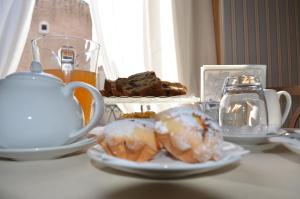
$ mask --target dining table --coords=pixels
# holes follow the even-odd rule
[[[127,199],[133,199],[137,198],[150,199],[158,198],[173,199],[186,198],[184,199],[204,198],[213,199],[220,198],[225,199],[246,198],[257,199],[261,198],[300,199],[300,155],[292,152],[280,144],[276,144],[269,148],[262,150],[255,150],[248,154],[243,156],[238,162],[216,170],[195,175],[172,179],[156,179],[118,171],[92,161],[84,151],[80,151],[64,157],[50,160],[20,161],[15,161],[4,159],[0,159],[0,199],[32,199],[36,198],[51,199],[114,199],[118,198]]]

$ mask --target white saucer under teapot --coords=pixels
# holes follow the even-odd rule
[[[41,65],[37,62],[33,62],[31,66],[31,72],[15,73],[9,75],[5,78],[0,80],[0,147],[5,148],[23,148],[46,147],[59,146],[73,142],[86,134],[98,124],[103,113],[104,107],[104,103],[102,97],[97,89],[90,85],[82,82],[73,82],[66,84],[59,79],[53,76],[42,72]],[[74,89],[79,87],[89,90],[93,97],[94,105],[93,116],[88,124],[84,126],[82,109],[74,96]]]

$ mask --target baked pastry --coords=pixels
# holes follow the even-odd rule
[[[104,86],[104,90],[100,91],[103,96],[122,96],[122,94],[117,88],[116,82],[111,80],[107,80],[106,78]]]
[[[100,92],[104,95],[108,97],[113,96],[168,96],[185,95],[187,92],[187,88],[183,85],[179,83],[174,83],[160,80],[153,71],[148,71],[146,72],[138,73],[130,76],[127,78],[119,78],[115,81],[107,80],[105,82],[104,90]]]
[[[108,124],[104,128],[104,133],[98,138],[98,142],[108,154],[124,159],[133,161],[142,162],[150,160],[158,153],[159,149],[159,144],[156,135],[154,131],[154,121],[147,120],[143,119],[126,119],[122,120],[118,120]]]
[[[210,160],[217,160],[220,155],[220,148],[222,141],[222,136],[221,131],[218,125],[208,116],[199,111],[195,110],[190,107],[177,107],[165,111],[157,115],[157,119],[160,120],[156,122],[155,129],[157,133],[157,137],[164,148],[176,158],[180,160],[188,163],[192,163],[203,162]]]
[[[158,90],[161,86],[161,82],[159,78],[157,78],[154,72],[142,72],[144,73],[140,73],[133,75],[132,75],[127,78],[119,78],[116,80],[117,88],[120,92],[121,91],[124,96],[156,96],[156,90]]]
[[[176,83],[164,81],[162,81],[161,90],[162,91],[161,94],[163,96],[168,96],[185,95],[187,92],[187,88],[183,85],[181,83],[177,83],[176,81]]]
[[[154,118],[156,113],[152,111],[147,111],[145,112],[138,112],[123,114],[120,116],[120,119],[131,118],[144,118],[149,119]]]

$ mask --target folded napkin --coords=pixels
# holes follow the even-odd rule
[[[295,146],[300,147],[300,139],[291,138],[286,136],[279,136],[277,137],[273,137],[269,138],[269,141],[272,142],[279,143],[283,143],[295,145]]]

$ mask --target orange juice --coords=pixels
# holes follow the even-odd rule
[[[91,94],[85,89],[81,88],[76,88],[75,91],[75,96],[78,100],[82,108],[84,116],[85,122],[86,125],[90,120],[91,114],[90,116],[91,111],[93,98]],[[71,73],[70,81],[81,81],[89,84],[93,86],[96,86],[96,73],[94,72],[79,70],[73,70]],[[48,70],[44,70],[44,72],[52,74],[60,78],[64,81],[66,82],[66,80],[63,72],[59,69],[46,69]]]

